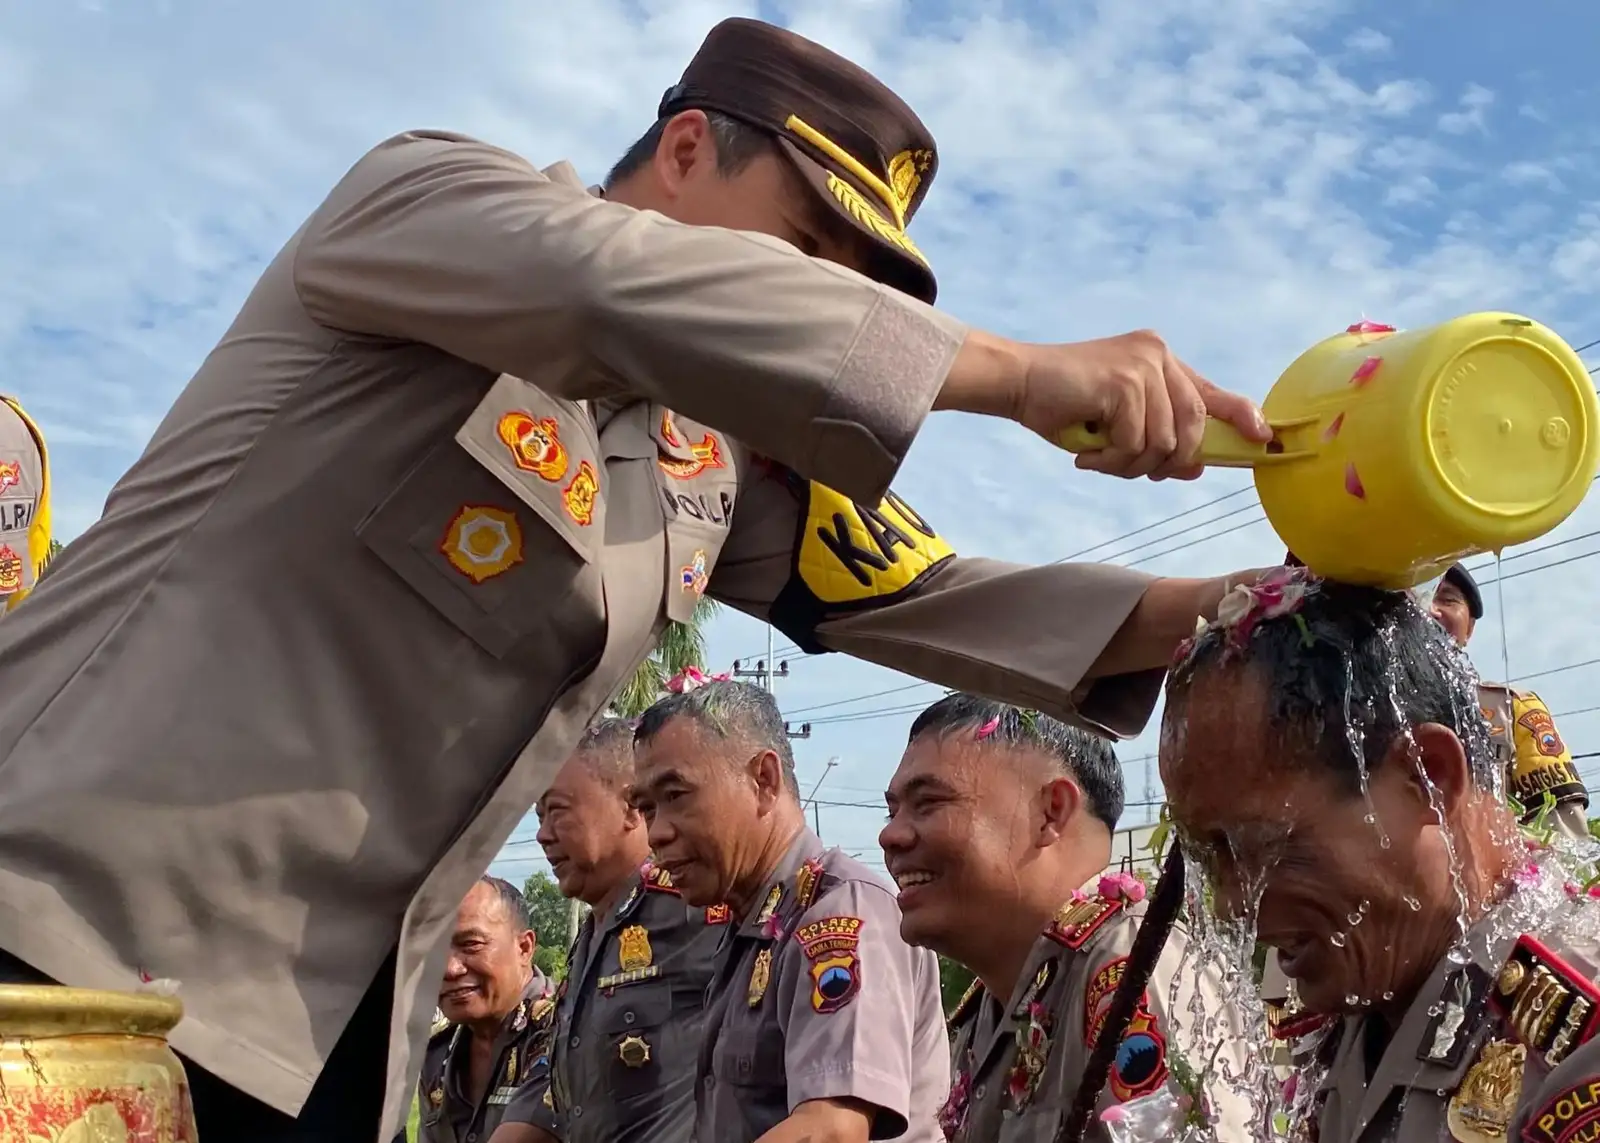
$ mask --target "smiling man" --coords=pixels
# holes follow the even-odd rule
[[[1335,1015],[1299,1089],[1297,1117],[1325,1143],[1453,1139],[1474,1143],[1521,1138],[1526,1143],[1571,1143],[1600,1131],[1600,1042],[1596,1042],[1596,905],[1572,885],[1560,852],[1530,848],[1499,794],[1500,766],[1477,701],[1476,678],[1461,651],[1410,595],[1320,583],[1302,571],[1282,572],[1248,590],[1184,653],[1172,675],[1162,733],[1161,772],[1184,846],[1209,870],[1217,908],[1255,921],[1260,938],[1276,947],[1308,1010]]]
[[[690,904],[730,903],[735,928],[708,998],[706,1034],[699,1058],[698,1138],[709,1143],[864,1143],[881,1138],[930,1143],[941,1138],[935,1115],[948,1087],[948,1044],[940,1011],[937,962],[931,953],[910,948],[899,936],[899,912],[891,892],[858,862],[824,845],[805,825],[786,728],[771,693],[739,682],[713,682],[660,702],[644,715],[637,730],[636,796],[649,821],[652,848]]]
[[[977,979],[951,1017],[955,1079],[940,1118],[948,1138],[963,1143],[1015,1143],[1053,1139],[1073,1102],[1144,912],[1142,887],[1127,879],[1106,879],[1105,892],[1082,892],[1107,866],[1124,795],[1121,769],[1108,741],[1033,712],[957,693],[932,705],[913,722],[908,747],[886,793],[889,820],[879,835],[887,866],[900,887],[901,935],[969,967]],[[1173,1082],[1168,1053],[1176,1051],[1168,1000],[1191,1021],[1203,1012],[1207,1036],[1218,1040],[1235,1075],[1240,1074],[1242,1029],[1224,1002],[1218,974],[1186,960],[1185,934],[1177,927],[1122,1040],[1099,1109],[1155,1093]],[[1218,1082],[1206,1089],[1220,1139],[1248,1139],[1249,1108],[1241,1097]],[[1105,1126],[1095,1119],[1086,1138],[1105,1140]]]
[[[702,1030],[705,996],[731,916],[727,905],[689,906],[664,872],[650,864],[646,823],[632,802],[634,723],[609,717],[591,728],[538,802],[538,838],[563,894],[591,907],[580,928],[558,996],[547,1078],[520,1089],[492,1143],[690,1143],[695,1137],[695,1061]]]
[[[474,886],[459,908],[438,1001],[442,1020],[428,1043],[419,1085],[420,1114],[417,1143],[462,1143],[490,1138],[518,1087],[537,1082],[543,1072],[553,1007],[552,984],[533,963],[538,938],[529,926],[526,901],[515,887],[500,878],[485,876]]]

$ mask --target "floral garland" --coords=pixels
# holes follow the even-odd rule
[[[679,695],[714,682],[729,681],[733,676],[728,672],[712,675],[708,675],[696,666],[691,665],[684,668],[665,682],[663,689],[670,694]]]
[[[1232,657],[1243,652],[1260,622],[1298,613],[1307,595],[1318,588],[1322,580],[1302,566],[1286,566],[1269,570],[1253,583],[1233,585],[1219,602],[1215,620],[1198,619],[1194,636],[1180,644],[1175,655],[1175,662],[1181,664],[1193,653],[1198,639],[1211,632],[1219,632],[1225,644],[1224,657]],[[1309,647],[1313,639],[1306,623],[1297,617],[1303,642]]]

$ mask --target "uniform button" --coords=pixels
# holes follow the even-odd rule
[[[624,1022],[630,1026],[634,1023],[636,1018],[634,1012],[629,1011],[624,1014]]]
[[[578,1048],[580,1044],[580,1037],[575,1035],[569,1039],[569,1048],[574,1050]]]
[[[467,1134],[467,1143],[476,1143],[478,1137],[476,1132]]]
[[[974,1091],[974,1097],[980,1101],[985,1097],[986,1089],[985,1085],[980,1084]]]
[[[577,1106],[572,1109],[571,1113],[575,1119],[582,1116],[583,1110],[581,1106]]]

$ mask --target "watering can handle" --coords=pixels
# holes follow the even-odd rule
[[[1230,423],[1208,417],[1196,461],[1206,467],[1235,467],[1252,468],[1260,464],[1303,455],[1299,452],[1286,451],[1282,442],[1275,434],[1274,441],[1264,443],[1251,441],[1242,436]],[[1075,454],[1097,451],[1108,447],[1108,439],[1095,422],[1088,422],[1068,427],[1057,435],[1056,442],[1062,449]],[[1280,426],[1273,424],[1275,432]]]

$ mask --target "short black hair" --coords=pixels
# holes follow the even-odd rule
[[[1092,815],[1114,832],[1124,807],[1124,785],[1120,765],[1108,739],[1069,725],[1044,714],[963,693],[951,693],[921,712],[910,729],[908,744],[928,735],[945,735],[956,731],[977,730],[994,724],[982,741],[999,745],[1036,750],[1055,762],[1062,774],[1073,779],[1083,791]]]
[[[706,683],[685,692],[665,697],[649,708],[638,721],[634,739],[636,745],[650,741],[675,717],[686,717],[723,739],[739,739],[759,750],[772,750],[781,762],[785,786],[798,798],[793,754],[786,726],[773,695],[760,687],[738,681],[720,680]]]
[[[1272,618],[1257,617],[1244,638],[1234,629],[1212,625],[1181,653],[1168,681],[1165,720],[1179,717],[1194,681],[1202,675],[1225,671],[1252,672],[1265,688],[1267,721],[1337,777],[1343,790],[1358,794],[1363,778],[1383,762],[1396,738],[1423,724],[1434,723],[1450,728],[1462,742],[1474,782],[1485,790],[1498,790],[1501,777],[1479,699],[1477,676],[1465,654],[1409,593],[1335,583],[1302,574],[1306,589],[1298,609]]]
[[[636,724],[634,720],[614,717],[604,717],[592,724],[584,733],[573,753],[609,788],[619,789],[631,783],[633,775],[633,747]]]
[[[715,147],[718,172],[724,177],[734,177],[761,155],[774,153],[776,144],[772,136],[764,130],[719,112],[706,111]],[[608,189],[647,165],[656,153],[666,126],[674,116],[666,116],[657,120],[641,137],[631,144],[607,175],[604,184]]]
[[[514,931],[519,933],[531,927],[529,908],[524,894],[511,883],[504,879],[486,874],[479,878],[479,883],[490,886],[504,906]]]

